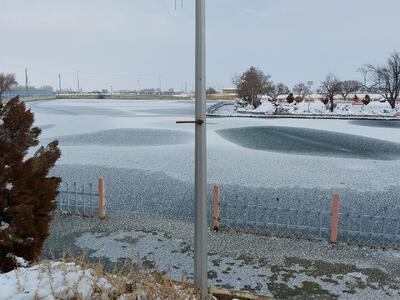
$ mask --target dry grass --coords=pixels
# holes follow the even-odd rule
[[[88,262],[83,255],[79,257],[75,257],[69,253],[65,253],[62,258],[57,259],[58,267],[54,267],[54,261],[42,261],[32,265],[40,268],[38,274],[38,285],[33,299],[40,299],[39,292],[42,283],[46,282],[50,287],[51,294],[54,299],[71,299],[76,300],[99,299],[144,299],[148,300],[157,299],[198,299],[196,292],[192,285],[185,282],[186,278],[184,274],[182,276],[182,281],[178,282],[167,279],[158,272],[156,268],[151,270],[146,268],[142,263],[138,254],[133,254],[132,257],[125,260],[114,265],[111,272],[106,272],[103,267],[103,263],[101,259],[97,262]],[[16,269],[17,287],[18,292],[22,292],[24,289],[20,282],[21,269]],[[82,292],[82,285],[90,278],[91,285],[89,294]],[[72,273],[77,274],[77,270],[79,275],[78,279],[71,284],[70,277]],[[61,285],[60,280],[54,276],[55,269],[62,273]],[[59,285],[64,286],[61,290],[54,287]],[[72,265],[75,269],[71,269]]]
[[[207,95],[207,100],[236,100],[237,96],[236,95],[228,94],[214,94],[212,95]]]

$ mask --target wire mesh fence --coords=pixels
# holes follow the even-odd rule
[[[221,225],[221,229],[229,229],[292,238],[312,239],[325,240],[330,241],[331,223],[332,213],[328,211],[296,208],[297,209],[251,205],[240,205],[221,202],[220,219]],[[343,213],[339,213],[338,241],[363,246],[367,246],[400,249],[400,218],[369,215],[358,213]]]
[[[62,183],[59,190],[59,193],[56,200],[57,206],[57,211],[64,214],[73,214],[85,216],[95,216],[98,211],[98,192],[92,183],[88,184],[78,184],[74,181],[72,184]]]
[[[332,210],[326,206],[317,207],[305,206],[300,199],[293,207],[284,204],[279,198],[271,201],[265,201],[262,197],[251,200],[242,198],[237,194],[223,193],[218,203],[219,209],[219,221],[221,230],[232,230],[283,237],[302,239],[310,239],[331,241]],[[366,214],[362,211],[354,212],[347,212],[340,208],[338,216],[338,241],[356,245],[400,249],[400,216],[389,216],[383,211],[376,214]],[[163,195],[162,191],[156,191],[149,189],[146,193],[150,196],[138,198],[132,197],[130,201],[118,201],[116,195],[107,194],[106,208],[107,214],[136,214],[146,216],[160,217],[190,221],[194,220],[194,195],[192,190],[182,191],[173,197]],[[71,184],[63,183],[60,189],[60,193],[57,199],[58,209],[61,213],[76,214],[86,216],[94,216],[98,214],[98,191],[93,184],[79,185],[75,182]],[[211,187],[208,194],[208,220],[211,227],[213,219],[213,195]],[[328,203],[331,199],[326,199]]]

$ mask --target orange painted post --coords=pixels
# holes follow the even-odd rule
[[[215,184],[213,187],[213,230],[215,231],[219,231],[220,227],[220,209],[219,205],[220,189],[219,185]]]
[[[331,224],[330,241],[332,244],[336,244],[337,242],[338,231],[339,221],[339,208],[340,198],[338,193],[334,193],[333,195],[332,202],[332,209]]]
[[[98,182],[98,201],[99,213],[99,217],[100,219],[104,219],[106,215],[106,206],[105,187],[105,182],[103,177],[99,177]]]

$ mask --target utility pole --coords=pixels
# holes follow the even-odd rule
[[[138,89],[137,93],[140,94],[140,75],[138,75],[138,77],[137,84],[138,86],[137,91]]]
[[[207,273],[207,180],[206,175],[207,171],[206,158],[206,65],[205,30],[205,0],[196,0],[196,51],[195,55],[196,59],[195,70],[196,75],[195,90],[195,170],[195,222],[194,277],[194,283],[195,287],[199,292],[203,300],[208,296]]]
[[[80,88],[79,75],[79,71],[77,71],[77,87],[78,95],[80,92]]]
[[[162,90],[161,79],[161,75],[159,72],[158,76],[159,84],[160,96],[162,94]]]
[[[25,83],[26,91],[28,91],[28,70],[29,69],[25,68]]]
[[[61,80],[61,76],[59,72],[58,76],[59,86],[59,92],[60,94],[62,89]]]

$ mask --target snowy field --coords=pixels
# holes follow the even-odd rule
[[[332,191],[338,191],[341,195],[343,209],[349,211],[361,210],[373,214],[377,211],[395,215],[400,211],[398,199],[400,188],[398,180],[400,161],[400,122],[389,121],[276,119],[208,118],[208,183],[220,183],[225,200],[240,198],[247,203],[256,200],[268,203],[279,197],[283,206],[294,207],[299,199],[304,206],[329,207]],[[193,118],[194,102],[186,101],[59,100],[55,101],[28,103],[29,107],[35,112],[36,124],[43,129],[42,141],[47,142],[55,138],[60,139],[63,154],[54,172],[63,177],[65,182],[94,183],[99,176],[105,176],[109,200],[118,203],[175,200],[191,209],[194,156],[194,130],[192,125],[176,125],[175,120],[189,120]]]
[[[378,118],[393,118],[400,117],[400,112],[398,108],[392,109],[387,102],[373,101],[367,105],[363,105],[361,102],[353,103],[350,101],[336,100],[335,102],[336,106],[334,112],[330,112],[326,105],[317,99],[310,102],[292,103],[290,104],[283,100],[278,103],[279,108],[278,111],[282,114],[298,116],[299,115],[306,116],[308,115],[324,117],[334,116],[343,117],[351,116],[355,117]],[[236,107],[228,102],[226,102],[226,105],[214,111],[213,114],[224,116],[262,115],[273,115],[276,109],[276,107],[269,101],[263,100],[262,104],[255,109],[250,105],[243,107]]]

